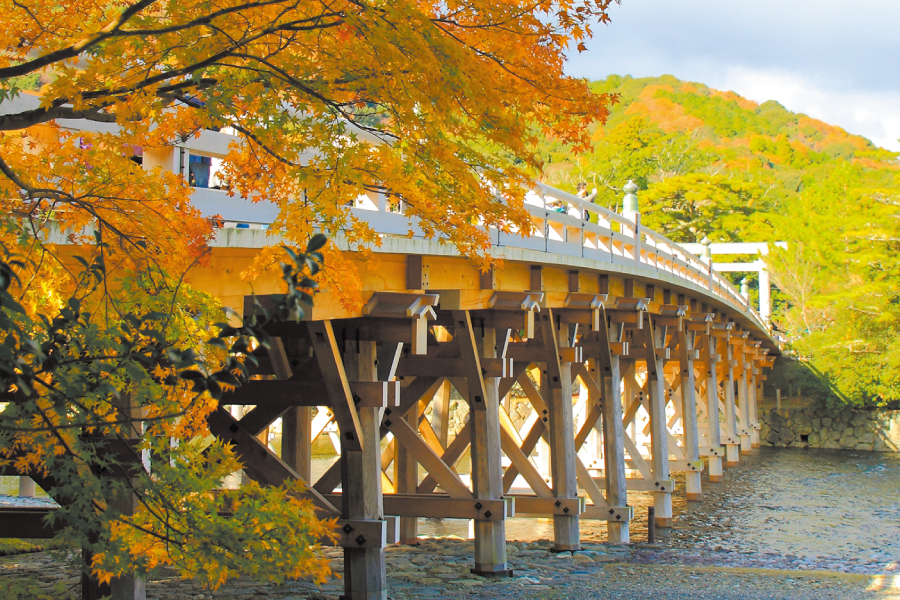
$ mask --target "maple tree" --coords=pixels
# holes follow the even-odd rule
[[[428,236],[439,236],[480,262],[489,243],[488,227],[527,232],[531,228],[521,194],[541,165],[539,138],[551,135],[574,147],[587,148],[590,123],[605,119],[612,95],[592,93],[585,82],[564,74],[565,53],[583,49],[594,22],[606,22],[609,0],[423,2],[239,0],[144,0],[97,3],[39,0],[0,0],[5,26],[0,33],[0,196],[3,200],[2,347],[4,398],[12,401],[0,415],[0,454],[48,485],[65,506],[55,514],[67,524],[62,536],[93,551],[90,569],[100,580],[169,563],[213,587],[238,571],[276,580],[322,567],[308,548],[324,530],[294,492],[245,486],[230,496],[235,518],[217,518],[212,492],[223,475],[240,467],[228,447],[206,443],[205,419],[221,389],[240,384],[248,344],[261,337],[253,322],[207,337],[222,311],[215,300],[193,290],[183,277],[192,265],[204,261],[213,227],[190,203],[190,183],[183,175],[134,163],[134,154],[161,152],[206,130],[228,130],[238,136],[223,164],[231,195],[278,203],[281,212],[269,230],[327,262],[327,271],[311,267],[308,254],[295,254],[297,268],[330,285],[346,285],[347,263],[331,244],[321,248],[315,232],[340,233],[356,248],[379,243],[378,235],[352,217],[348,204],[362,193],[384,193],[401,200]],[[153,474],[113,482],[100,471],[122,467],[104,456],[102,439],[128,438],[134,418],[130,406],[142,414],[141,448],[155,456]],[[142,502],[131,517],[110,507],[134,485]],[[260,255],[259,268],[269,267],[283,252],[274,248]],[[294,283],[286,271],[290,299],[315,282]],[[24,101],[31,85],[38,85],[39,106]]]

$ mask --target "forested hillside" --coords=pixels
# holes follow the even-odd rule
[[[592,131],[593,151],[576,157],[569,148],[548,143],[544,148],[546,182],[571,191],[580,180],[598,189],[597,203],[614,209],[621,201],[623,184],[632,178],[638,185],[643,223],[681,242],[696,242],[707,236],[713,241],[786,241],[790,247],[769,257],[777,288],[774,322],[791,340],[791,350],[825,374],[835,393],[856,404],[896,404],[900,397],[900,235],[900,162],[897,154],[874,146],[870,141],[804,115],[790,112],[773,100],[762,104],[669,76],[642,79],[614,76],[593,84],[595,92],[620,94],[607,124]]]

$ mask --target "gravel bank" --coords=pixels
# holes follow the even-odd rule
[[[588,544],[582,552],[549,554],[549,542],[512,542],[507,545],[514,578],[488,579],[471,574],[472,541],[452,539],[422,540],[419,547],[393,546],[387,549],[390,598],[397,600],[428,598],[433,600],[467,598],[491,599],[569,599],[740,600],[900,599],[900,569],[893,565],[882,575],[791,568],[791,558],[761,557],[724,552],[692,553],[643,544],[624,546]],[[276,586],[235,579],[214,593],[167,574],[148,583],[148,598],[159,600],[258,600],[263,597],[275,600],[336,600],[342,590],[342,582],[335,579],[319,589],[304,580]],[[0,559],[0,580],[33,578],[45,590],[62,581],[75,588],[79,579],[72,566],[55,563],[47,554],[37,553]],[[337,573],[342,571],[341,549],[325,549]],[[758,561],[766,561],[767,569],[751,566]]]

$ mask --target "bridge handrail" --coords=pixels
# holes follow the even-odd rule
[[[549,198],[572,205],[586,231],[612,232],[611,223],[618,224],[622,235],[638,239],[631,248],[640,244],[640,263],[651,265],[651,258],[656,258],[654,262],[659,270],[660,251],[666,256],[662,256],[664,270],[686,279],[692,280],[708,290],[712,295],[723,297],[739,305],[754,317],[764,330],[764,321],[748,300],[741,295],[737,288],[701,259],[664,235],[640,225],[640,215],[636,215],[634,221],[623,215],[541,182],[535,182],[535,188],[539,190],[548,221],[562,223],[566,220],[564,216],[574,217],[571,212],[561,213],[546,209]],[[608,228],[584,219],[585,211],[598,215],[598,220],[606,221]],[[683,269],[696,277],[691,277],[673,268],[668,268],[668,262],[685,264]],[[526,208],[533,206],[526,203]],[[636,255],[637,249],[631,250]]]
[[[494,228],[489,229],[492,246],[535,250],[592,259],[608,263],[639,266],[666,273],[694,284],[747,313],[765,330],[764,320],[734,286],[699,258],[665,236],[640,225],[640,214],[633,215],[634,220],[539,182],[526,196],[525,209],[531,216],[534,233],[529,237],[503,233]],[[198,189],[194,195],[195,204],[208,216],[218,215],[220,221],[228,226],[263,228],[274,219],[278,209],[273,203],[253,203],[232,197],[221,191]],[[373,197],[361,195],[350,209],[356,219],[366,223],[381,235],[407,237],[412,230],[413,237],[421,238],[425,236],[414,219],[404,214],[402,202],[391,206],[383,196]],[[554,202],[563,202],[570,206],[567,212],[557,212],[547,207]],[[585,210],[597,214],[599,223],[584,219]],[[268,214],[270,219],[260,219],[261,214]]]
[[[649,267],[690,282],[732,305],[736,305],[756,320],[761,329],[767,330],[764,321],[737,289],[705,262],[665,236],[641,225],[639,212],[623,215],[541,182],[535,182],[532,189],[526,193],[525,207],[531,215],[536,234],[527,238],[516,235],[502,234],[493,228],[490,232],[493,245],[554,252],[612,263]],[[252,203],[221,190],[196,188],[193,199],[195,204],[207,217],[217,216],[223,227],[266,229],[278,215],[278,206],[270,202]],[[423,233],[414,220],[404,215],[402,205],[391,207],[383,196],[376,198],[361,195],[351,209],[355,217],[366,222],[382,235],[407,236],[411,229],[417,238]],[[240,139],[225,132],[205,131],[177,145],[188,153],[223,158],[228,154],[229,145]],[[109,128],[116,125],[98,124],[83,120],[59,120],[62,127],[74,130],[89,130]],[[547,206],[554,201],[562,204],[565,212],[556,212]],[[585,219],[587,212],[597,215],[597,224]],[[28,97],[15,102],[34,103],[34,99]]]

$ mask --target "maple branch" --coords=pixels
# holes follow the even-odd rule
[[[126,8],[117,19],[106,26],[94,38],[87,38],[73,45],[49,53],[29,61],[8,67],[0,68],[0,79],[25,75],[50,65],[54,63],[74,58],[86,50],[113,36],[124,24],[139,12],[156,2],[158,0],[140,0],[139,2]]]
[[[48,108],[43,107],[14,114],[0,115],[0,131],[8,131],[22,129],[54,119],[85,119],[96,122],[113,123],[117,120],[114,114],[99,112],[109,105],[109,102],[103,106],[80,110],[76,110],[70,106],[60,105],[66,101],[62,100],[56,102]]]

